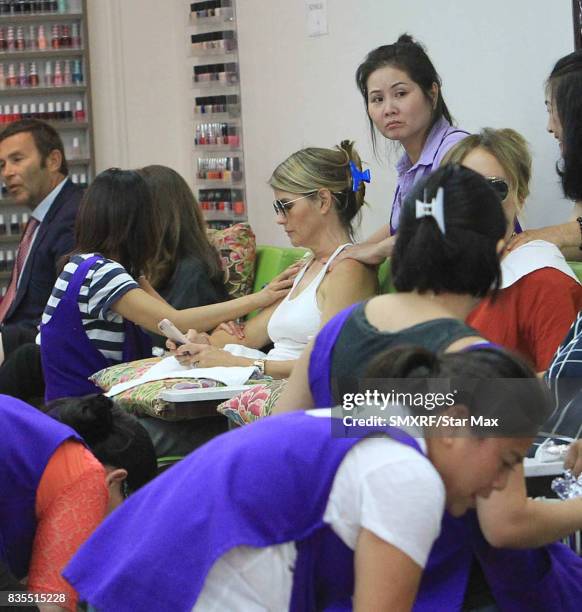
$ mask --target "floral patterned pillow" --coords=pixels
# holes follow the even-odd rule
[[[240,297],[252,293],[254,284],[256,249],[256,239],[253,231],[248,223],[239,223],[221,230],[209,229],[207,233],[210,241],[219,252],[226,278],[225,282],[228,293],[234,298]]]
[[[259,419],[270,415],[273,407],[277,402],[287,383],[287,379],[279,379],[260,384],[253,385],[247,390],[220,404],[217,408],[218,412],[223,414],[237,425],[245,425],[253,422]]]

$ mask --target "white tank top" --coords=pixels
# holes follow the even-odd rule
[[[290,299],[296,287],[304,276],[307,266],[301,270],[294,281],[292,289],[273,313],[268,323],[267,332],[274,344],[274,348],[268,353],[268,359],[277,360],[297,360],[311,338],[317,334],[321,325],[321,312],[317,303],[316,292],[326,273],[328,268],[337,255],[346,247],[352,245],[348,242],[338,247],[328,260],[323,268],[311,282],[300,294]]]

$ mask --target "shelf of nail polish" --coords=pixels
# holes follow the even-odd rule
[[[241,169],[240,157],[214,157],[210,158],[197,158],[197,178],[200,180],[218,183],[238,182],[242,181],[243,175]]]
[[[224,64],[197,66],[193,66],[193,87],[197,89],[223,87],[234,87],[239,85],[237,67],[236,63]]]
[[[224,123],[207,123],[197,124],[195,128],[195,133],[194,144],[198,147],[226,147],[237,150],[240,146],[240,140],[239,127],[235,125]]]
[[[234,17],[231,0],[212,0],[208,1],[190,3],[190,15],[193,23],[209,23],[207,22],[217,23],[227,21],[232,21]]]
[[[84,85],[84,73],[81,59],[74,60],[47,61],[37,67],[37,62],[33,61],[28,64],[24,62],[4,64],[0,64],[0,90],[23,90],[41,88],[58,88]]]
[[[13,14],[0,14],[0,25],[5,23],[28,24],[34,23],[39,24],[42,22],[68,22],[70,23],[82,19],[82,13],[74,11],[71,11],[66,13],[35,13]]]
[[[246,208],[242,189],[199,189],[198,194],[198,201],[201,209],[205,214],[210,213],[221,216],[241,216],[245,214]]]
[[[77,49],[44,50],[9,52],[0,53],[0,60],[43,60],[49,57],[57,57],[61,58],[76,57],[81,57],[85,51],[81,48]]]
[[[237,48],[236,32],[232,30],[225,30],[221,31],[214,31],[191,35],[191,43],[192,55],[197,56],[218,55],[223,54],[234,53]]]
[[[42,96],[49,95],[57,93],[62,94],[69,94],[84,93],[86,90],[86,86],[82,85],[71,85],[69,86],[35,87],[23,88],[8,88],[0,91],[0,97],[7,96],[29,95]]]
[[[221,115],[225,118],[229,116],[240,116],[240,97],[235,93],[234,95],[225,95],[198,97],[195,98],[194,115]]]
[[[66,101],[64,102],[60,101],[44,103],[27,103],[8,105],[10,104],[0,105],[0,124],[7,124],[17,120],[33,118],[56,123],[57,129],[61,124],[66,124],[66,129],[81,129],[90,127],[86,121],[86,115],[82,101],[78,100],[76,102]]]
[[[53,23],[52,25],[43,25],[15,26],[11,25],[5,28],[0,25],[0,55],[12,56],[18,53],[46,53],[54,51],[82,50],[82,43],[80,33],[80,24],[76,22],[70,24]]]
[[[72,11],[78,11],[81,3],[77,0],[0,0],[0,16],[4,17],[17,18],[24,16],[43,14],[66,14]]]
[[[13,213],[9,215],[0,214],[0,240],[5,242],[9,241],[13,241],[15,237],[19,238],[29,220],[29,213],[23,212],[25,213]]]

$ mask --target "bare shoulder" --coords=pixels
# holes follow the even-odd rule
[[[327,273],[328,278],[352,278],[355,276],[362,279],[371,278],[376,278],[377,274],[376,268],[362,263],[354,259],[346,258],[338,262],[328,274]]]

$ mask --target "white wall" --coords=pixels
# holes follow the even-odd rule
[[[424,42],[443,80],[445,98],[459,125],[473,131],[483,126],[512,127],[526,135],[534,152],[534,178],[526,225],[537,226],[563,220],[571,208],[562,199],[553,166],[558,156],[557,143],[545,132],[546,117],[543,102],[543,83],[556,59],[573,49],[571,0],[536,2],[529,0],[378,0],[328,0],[329,35],[317,38],[306,37],[304,0],[237,0],[247,191],[250,219],[260,242],[286,245],[284,234],[274,227],[270,204],[273,195],[265,184],[275,166],[292,152],[307,145],[330,146],[351,137],[372,169],[373,183],[368,189],[369,209],[365,211],[361,234],[365,236],[387,221],[395,183],[394,156],[379,163],[373,159],[362,101],[354,83],[354,71],[367,52],[379,45],[393,42],[405,30]],[[188,0],[88,0],[97,169],[115,165],[133,167],[156,162],[172,166],[190,181],[193,176],[192,149],[193,138],[191,72],[192,60],[188,58]]]
[[[193,142],[191,64],[187,32],[190,3],[180,0],[88,0],[88,10],[96,164],[97,172],[111,166],[137,167],[153,163],[161,163],[171,166],[191,182],[193,165],[191,156]]]

